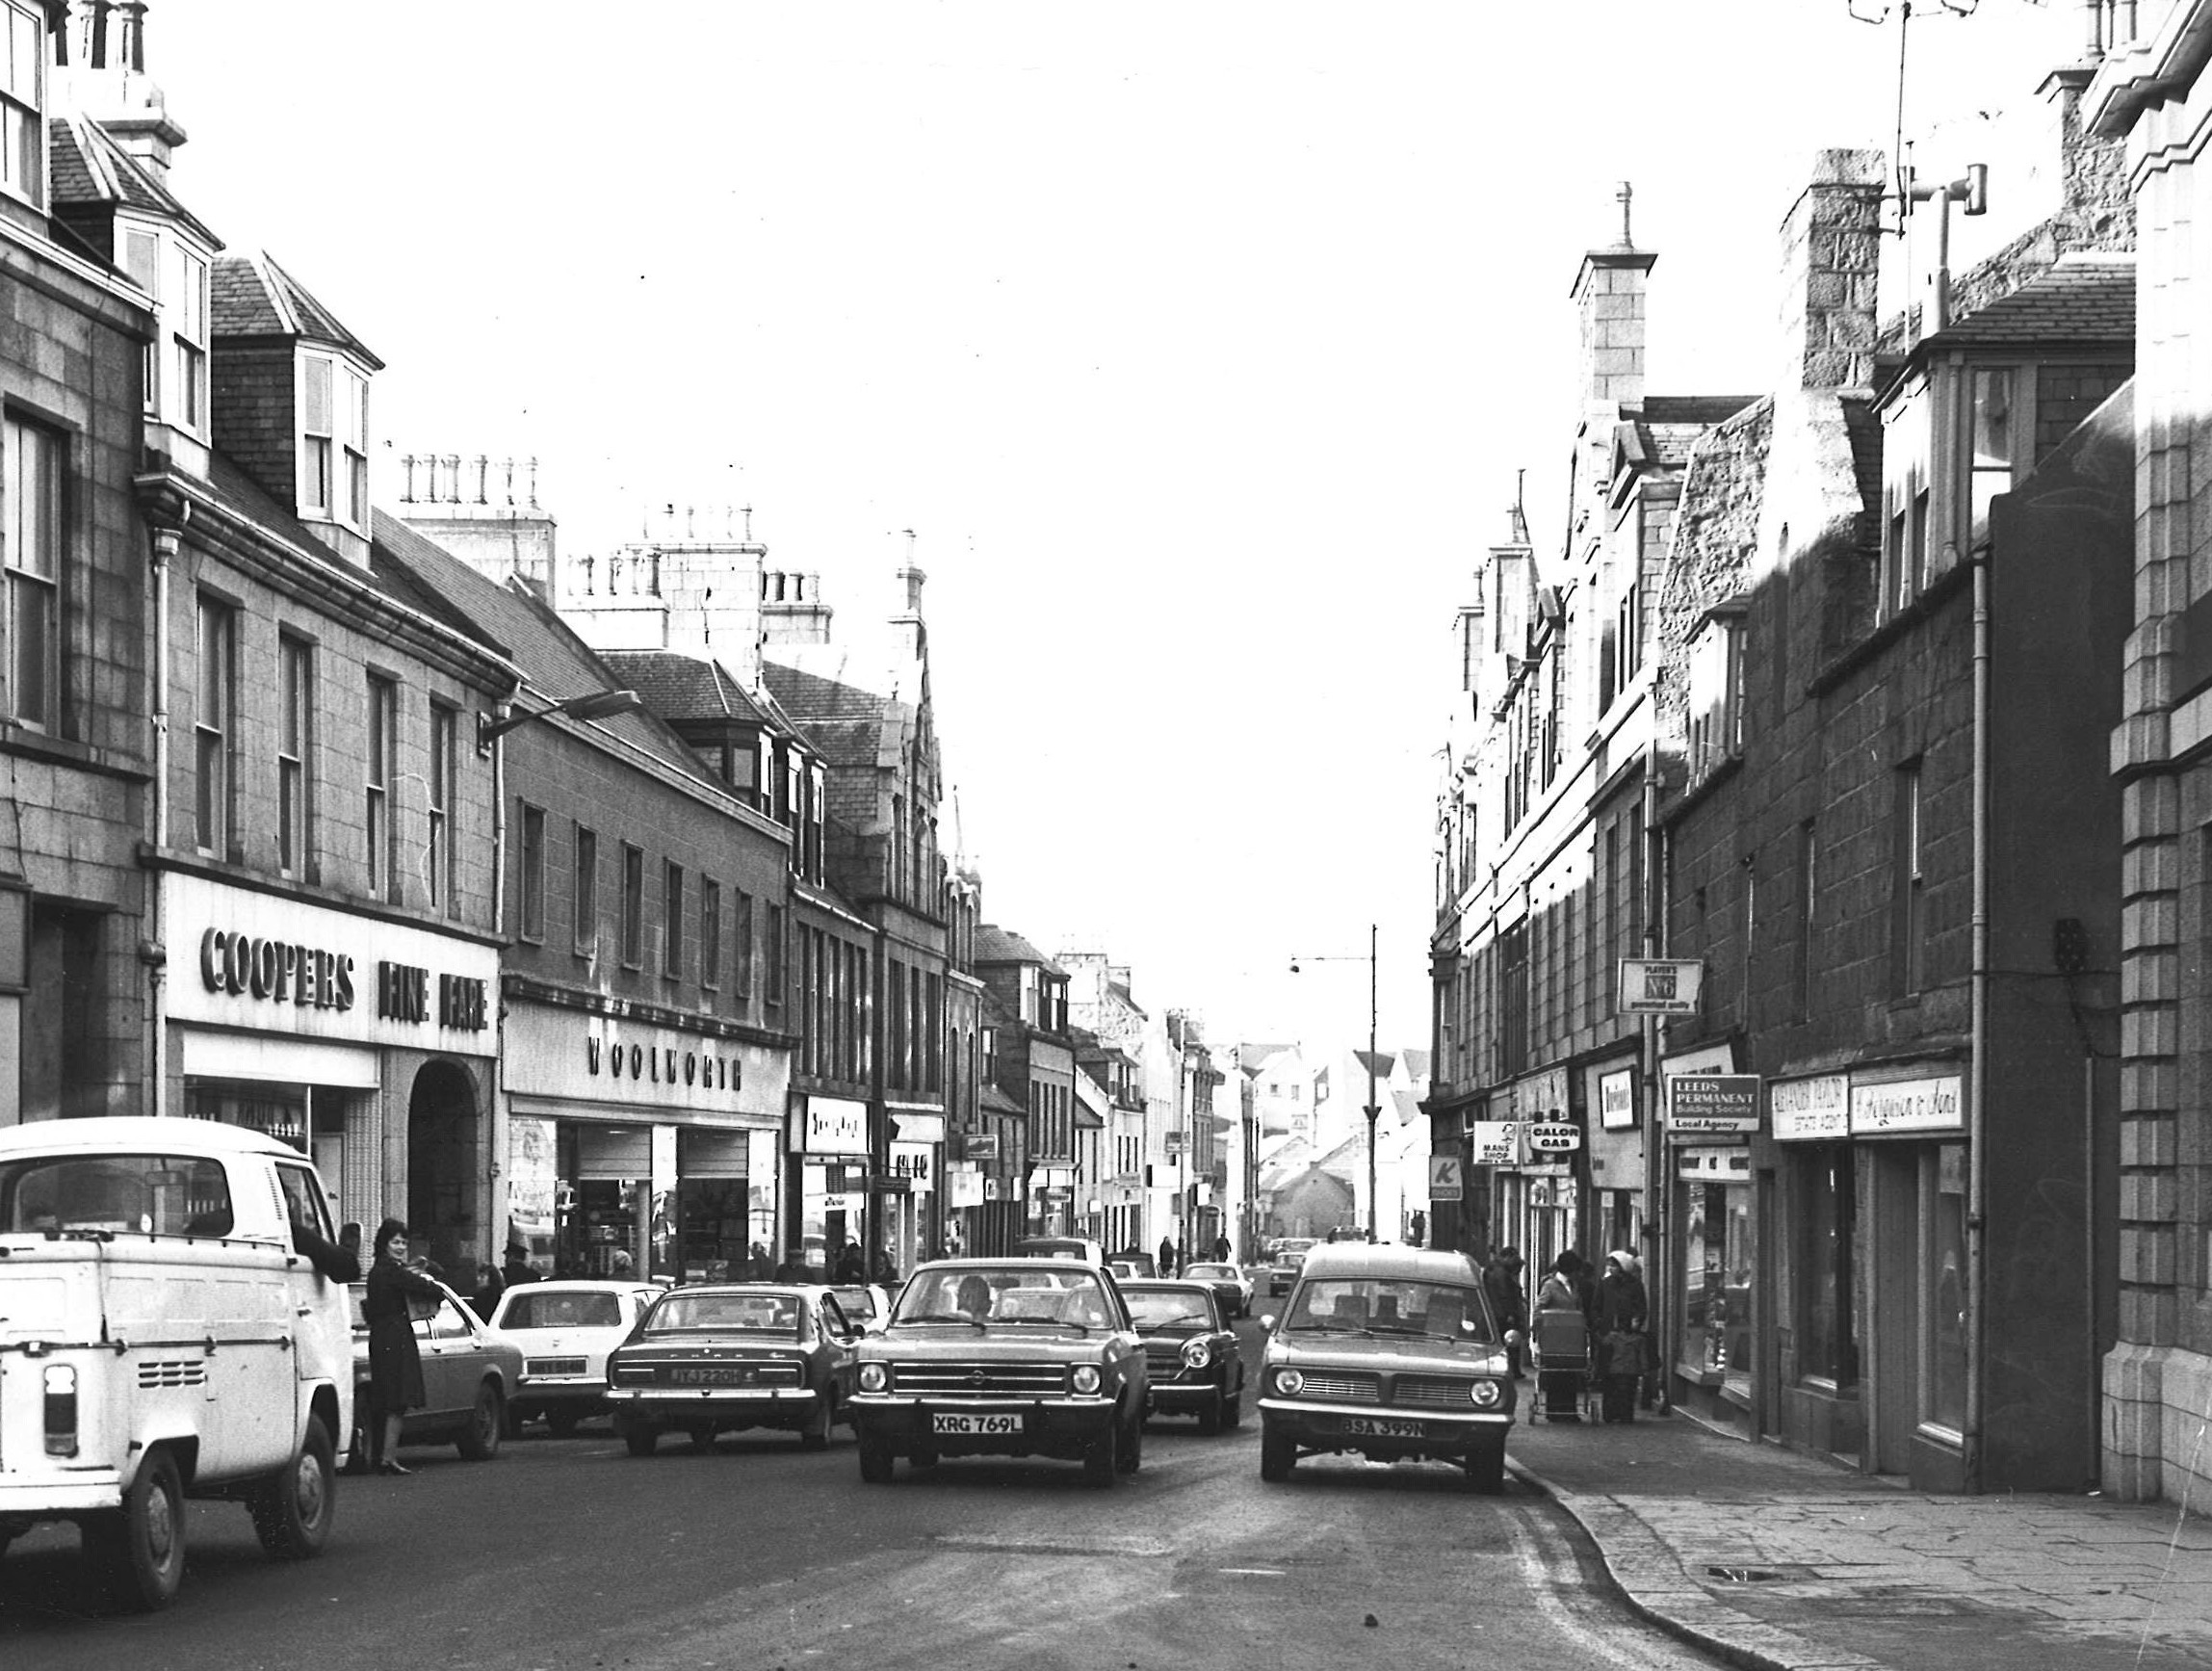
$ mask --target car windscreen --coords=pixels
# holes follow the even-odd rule
[[[224,1164],[212,1158],[128,1153],[122,1154],[27,1157],[0,1163],[0,1232],[65,1232],[75,1231],[227,1238],[236,1224]]]
[[[1368,1277],[1308,1279],[1301,1284],[1283,1325],[1287,1332],[1342,1332],[1411,1335],[1464,1342],[1494,1342],[1496,1337],[1481,1291],[1466,1285]]]
[[[980,1323],[1034,1324],[1056,1323],[1086,1328],[1111,1326],[1115,1311],[1098,1276],[1087,1268],[1035,1262],[992,1268],[950,1268],[921,1271],[905,1286],[894,1317],[894,1322],[966,1321]]]
[[[870,1288],[863,1286],[835,1288],[831,1292],[847,1318],[855,1320],[870,1319],[877,1315],[873,1292]]]
[[[802,1309],[797,1295],[771,1293],[672,1293],[659,1302],[646,1319],[645,1334],[654,1335],[690,1331],[730,1331],[776,1333],[794,1337],[798,1330]]]
[[[623,1319],[619,1296],[610,1292],[561,1292],[532,1290],[512,1292],[500,1315],[500,1328],[519,1331],[580,1328],[621,1327]]]
[[[1233,1266],[1209,1263],[1192,1265],[1184,1272],[1185,1276],[1193,1280],[1216,1280],[1233,1281],[1237,1280],[1239,1274]]]
[[[1210,1330],[1215,1326],[1213,1311],[1207,1295],[1167,1291],[1125,1290],[1123,1293],[1132,1319],[1139,1332]]]

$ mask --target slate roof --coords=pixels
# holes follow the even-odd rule
[[[978,1094],[979,1107],[988,1111],[1003,1114],[1026,1115],[1028,1110],[1023,1105],[1015,1101],[992,1083],[985,1081]]]
[[[2057,264],[1991,303],[1955,321],[1932,340],[1948,346],[2022,344],[2046,347],[2073,344],[2126,343],[2131,349],[2135,339],[2136,267],[2133,257],[2073,253],[2061,256]]]
[[[522,669],[530,687],[522,701],[528,706],[623,688],[615,673],[557,614],[525,587],[503,587],[435,544],[398,518],[380,510],[374,512],[372,568],[396,589],[406,588],[427,607],[478,639],[501,647]],[[729,795],[728,787],[654,714],[640,710],[611,715],[592,722],[694,780]]]
[[[637,690],[648,708],[670,719],[732,718],[771,725],[771,718],[718,661],[666,650],[612,649],[598,652],[602,661],[619,676],[621,687]]]
[[[374,369],[381,369],[383,362],[338,321],[333,314],[264,251],[254,256],[219,254],[210,273],[212,330],[219,337],[299,336],[336,346],[357,354]]]
[[[50,117],[47,124],[49,143],[49,191],[55,206],[107,204],[132,208],[181,222],[220,250],[223,242],[200,221],[141,162],[126,150],[98,123],[81,116]]]
[[[883,727],[891,698],[826,674],[763,657],[764,683],[771,694],[830,765],[872,769],[879,765]]]
[[[1064,976],[1066,972],[1020,935],[992,925],[981,925],[976,931],[973,961],[977,967],[990,964],[1032,963],[1040,966],[1050,973]]]

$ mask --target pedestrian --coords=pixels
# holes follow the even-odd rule
[[[1635,1255],[1624,1249],[1608,1253],[1605,1271],[1598,1286],[1593,1308],[1602,1420],[1608,1423],[1632,1423],[1638,1385],[1647,1369],[1649,1299]]]
[[[616,1247],[611,1256],[609,1264],[609,1278],[617,1281],[635,1280],[635,1258],[629,1249]]]
[[[1579,1421],[1579,1397],[1590,1377],[1590,1325],[1583,1298],[1585,1261],[1571,1247],[1558,1254],[1538,1292],[1534,1322],[1538,1359],[1538,1389],[1548,1420]],[[1561,1367],[1546,1368],[1547,1359]]]
[[[1213,1250],[1214,1261],[1218,1263],[1229,1263],[1232,1251],[1231,1244],[1224,1234],[1216,1238]]]
[[[896,1260],[887,1246],[879,1246],[874,1254],[872,1273],[870,1280],[887,1288],[896,1286],[898,1280]]]
[[[539,1272],[530,1264],[530,1249],[519,1238],[510,1239],[506,1248],[502,1275],[506,1286],[510,1288],[520,1284],[539,1280]]]
[[[370,1443],[369,1466],[377,1472],[400,1476],[412,1473],[396,1460],[403,1413],[427,1402],[419,1351],[412,1325],[410,1300],[435,1305],[443,1296],[436,1285],[408,1266],[407,1226],[389,1216],[379,1226],[374,1241],[374,1262],[368,1275],[361,1313],[369,1335],[371,1411],[364,1428]]]
[[[747,1273],[751,1279],[757,1281],[772,1280],[775,1275],[775,1263],[763,1241],[755,1240],[749,1248],[750,1262]]]
[[[486,1261],[479,1264],[476,1290],[471,1301],[481,1320],[488,1323],[505,1290],[506,1285],[497,1268]]]
[[[1176,1274],[1175,1256],[1175,1249],[1171,1240],[1163,1236],[1158,1251],[1157,1274],[1160,1277],[1169,1277]]]
[[[1509,1245],[1500,1247],[1482,1274],[1482,1287],[1488,1298],[1496,1325],[1502,1337],[1510,1331],[1519,1331],[1522,1338],[1507,1342],[1511,1375],[1518,1380],[1524,1373],[1525,1333],[1529,1321],[1524,1274],[1525,1262],[1517,1247]]]
[[[848,1241],[845,1245],[836,1264],[834,1280],[840,1284],[862,1284],[868,1281],[865,1260],[857,1241]]]

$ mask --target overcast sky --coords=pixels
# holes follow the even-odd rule
[[[1450,618],[1524,471],[1539,553],[1556,543],[1574,409],[1572,283],[1583,249],[1619,237],[1618,181],[1633,181],[1636,242],[1654,250],[1648,386],[1656,394],[1756,393],[1771,384],[1776,229],[1821,145],[1892,146],[1900,22],[1855,22],[1844,0],[1492,0],[696,3],[585,7],[548,0],[152,0],[148,65],[189,135],[170,183],[234,250],[268,249],[388,363],[375,393],[382,504],[397,501],[405,451],[533,456],[571,559],[628,537],[648,503],[747,504],[772,566],[820,572],[843,626],[890,614],[906,528],[924,571],[940,735],[989,918],[1050,950],[1097,948],[1132,966],[1139,1003],[1203,1010],[1213,1038],[1365,1035],[1367,925],[1379,924],[1382,1043],[1427,1046],[1434,798],[1452,677]],[[1966,18],[1921,0],[1911,26],[1904,127],[1927,174],[1991,162],[1991,215],[1954,233],[1964,261],[2048,203],[2051,116],[2035,86],[2078,48],[2079,6],[1986,0]],[[1293,953],[1355,958],[1288,974]]]

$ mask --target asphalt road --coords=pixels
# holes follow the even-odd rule
[[[1456,1470],[1310,1458],[1284,1486],[1260,1482],[1256,1418],[1238,1430],[1202,1439],[1188,1421],[1159,1420],[1148,1429],[1141,1474],[1104,1491],[1087,1487],[1075,1465],[964,1460],[864,1487],[850,1436],[841,1429],[827,1455],[802,1453],[792,1436],[726,1437],[707,1455],[669,1441],[653,1459],[633,1459],[599,1423],[565,1441],[526,1437],[488,1464],[462,1463],[450,1449],[408,1451],[414,1477],[343,1480],[338,1525],[321,1559],[288,1566],[262,1556],[242,1507],[193,1503],[191,1564],[177,1605],[153,1618],[108,1614],[79,1569],[69,1528],[40,1528],[0,1560],[0,1664],[50,1671],[234,1671],[435,1666],[466,1671],[799,1671],[803,1668],[1069,1668],[1266,1667],[1273,1671],[1343,1671],[1344,1666],[1669,1669],[1712,1664],[1626,1616],[1559,1512],[1514,1481],[1496,1498],[1471,1493]],[[1549,1435],[1517,1429],[1515,1450],[1543,1449]],[[1245,1324],[1247,1365],[1258,1364],[1257,1327]]]

